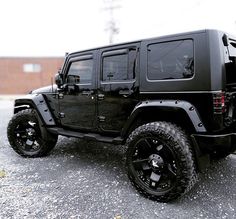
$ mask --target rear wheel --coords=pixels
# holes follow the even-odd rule
[[[40,121],[38,117],[37,112],[33,109],[27,109],[19,112],[13,116],[8,125],[7,133],[9,142],[14,151],[24,157],[37,157],[44,156],[52,150],[56,144],[58,136],[50,133],[43,127],[40,128]]]
[[[127,163],[128,175],[132,183],[138,191],[147,197],[162,202],[168,202],[178,197],[190,189],[194,184],[196,177],[195,164],[190,143],[184,131],[178,127],[170,123],[164,122],[153,122],[140,126],[132,132],[127,141],[128,148],[127,153]]]

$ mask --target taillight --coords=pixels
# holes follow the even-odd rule
[[[213,106],[214,114],[221,114],[225,112],[225,93],[223,92],[216,92],[218,93],[214,93],[213,96]]]

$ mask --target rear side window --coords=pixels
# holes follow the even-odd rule
[[[236,40],[231,38],[228,38],[227,35],[224,35],[223,38],[223,40],[225,36],[228,40],[228,44],[227,48],[226,46],[224,47],[225,51],[224,50],[225,58],[226,76],[226,81],[228,85],[235,86],[236,80],[236,73],[235,75],[236,69]]]
[[[147,76],[149,80],[163,80],[180,79],[184,79],[193,77],[194,73],[194,64],[193,45],[193,41],[188,39],[189,40],[183,40],[168,42],[153,44],[148,45],[148,69]]]
[[[107,51],[102,54],[102,80],[107,82],[108,81],[118,81],[131,80],[135,78],[135,74],[137,65],[137,57],[138,51],[136,47],[131,48],[116,50]]]
[[[126,80],[128,77],[128,54],[119,54],[121,55],[116,55],[104,57],[103,60],[103,81],[109,81],[122,80]]]

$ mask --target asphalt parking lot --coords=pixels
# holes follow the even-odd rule
[[[0,103],[0,214],[0,218],[93,218],[128,218],[172,218],[236,218],[236,155],[231,155],[225,160],[212,164],[205,172],[200,175],[200,180],[196,186],[182,198],[167,204],[154,202],[139,195],[131,185],[126,174],[124,164],[124,148],[106,144],[82,141],[74,138],[66,138],[60,137],[57,145],[50,155],[44,158],[30,159],[26,159],[17,155],[9,146],[6,135],[6,130],[7,124],[12,114],[13,101],[3,100]]]

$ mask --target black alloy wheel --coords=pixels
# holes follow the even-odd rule
[[[37,122],[38,121],[34,121],[31,119],[27,119],[18,124],[15,128],[15,133],[16,143],[18,146],[20,150],[21,150],[25,153],[33,153],[39,151],[42,146],[40,143],[41,134],[39,126]]]
[[[136,177],[140,179],[145,186],[149,189],[157,191],[161,193],[166,191],[172,188],[175,184],[176,179],[177,171],[176,161],[174,153],[170,147],[166,144],[162,142],[156,137],[146,137],[140,139],[137,143],[136,141],[135,150],[132,159],[132,164],[134,172],[135,170]]]

